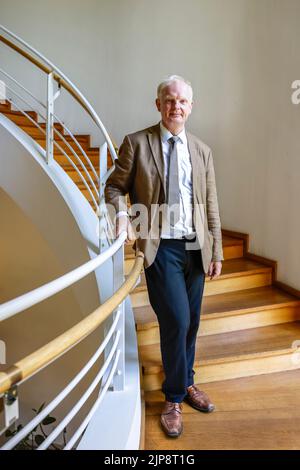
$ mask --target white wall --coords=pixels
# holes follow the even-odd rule
[[[291,105],[291,81],[300,78],[298,54],[300,5],[299,0],[177,0],[133,0],[39,1],[0,0],[1,22],[36,47],[68,74],[92,102],[111,134],[119,145],[124,134],[144,127],[158,120],[158,115],[153,106],[157,82],[168,73],[182,74],[193,82],[195,94],[195,107],[188,127],[214,149],[221,214],[223,227],[250,233],[251,252],[278,260],[278,279],[300,289],[300,275],[298,269],[300,258],[298,204],[300,194],[298,178],[300,168],[298,131],[300,124],[300,106]],[[69,107],[68,115],[74,127],[79,126],[82,132],[87,130]],[[26,77],[27,71],[23,66],[22,75]]]

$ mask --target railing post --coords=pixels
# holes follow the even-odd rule
[[[98,213],[99,235],[99,254],[104,251],[105,245],[104,241],[105,237],[104,235],[107,225],[107,221],[105,215],[106,210],[104,197],[105,183],[103,182],[103,178],[107,171],[107,142],[100,146],[99,163],[99,198]]]
[[[13,385],[8,391],[4,393],[4,405],[5,423],[5,427],[9,427],[18,420],[19,416],[19,408],[18,393],[18,389],[16,385]]]
[[[49,165],[53,159],[53,143],[54,133],[53,128],[54,116],[53,118],[54,110],[54,83],[53,74],[52,72],[48,74],[47,81],[47,109],[46,132],[46,160]]]
[[[46,160],[49,165],[53,160],[53,153],[54,131],[54,103],[60,94],[60,90],[61,86],[59,81],[58,87],[58,91],[54,92],[54,81],[55,83],[53,72],[50,72],[47,77],[47,105],[46,128]]]
[[[120,311],[120,316],[119,321],[116,327],[116,331],[120,331],[119,347],[117,348],[120,350],[120,354],[117,366],[116,373],[113,380],[113,390],[118,391],[123,391],[125,386],[125,299],[119,306],[116,312],[113,313],[113,317],[114,319],[118,311]],[[113,286],[114,292],[123,284],[124,280],[124,246],[123,244],[113,257]]]

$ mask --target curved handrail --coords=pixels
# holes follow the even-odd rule
[[[24,51],[2,35],[0,35],[0,41],[2,42],[20,54],[39,68],[48,74],[54,72],[53,76],[55,80],[69,92],[81,105],[84,108],[100,129],[108,144],[113,159],[114,161],[117,157],[115,150],[111,140],[102,122],[97,114],[89,102],[65,74],[50,61],[39,52],[15,34],[10,31],[0,24],[0,31],[2,31],[27,49],[44,62],[47,66],[43,65],[40,61],[34,58],[29,54]]]
[[[110,316],[111,312],[126,298],[135,285],[143,266],[144,256],[142,252],[138,252],[135,263],[126,280],[113,296],[106,301],[93,312],[77,324],[47,344],[0,373],[0,394],[4,393],[16,384],[22,382],[65,353],[85,338]]]
[[[66,274],[48,283],[22,295],[16,298],[6,302],[0,305],[0,321],[4,320],[31,307],[44,300],[58,293],[89,274],[96,269],[115,253],[119,249],[126,239],[127,235],[126,232],[122,232],[115,242],[105,251],[93,259],[87,262]]]
[[[53,281],[4,304],[0,305],[0,321],[8,318],[54,295],[90,273],[111,257],[113,265],[113,281],[114,289],[119,288],[111,297],[80,322],[56,338],[0,373],[0,395],[6,392],[5,411],[6,427],[16,419],[18,413],[8,409],[12,386],[21,384],[81,342],[114,313],[113,326],[94,356],[100,354],[107,346],[113,334],[113,343],[104,365],[88,389],[67,415],[61,425],[70,420],[85,401],[104,375],[107,379],[100,395],[84,421],[72,437],[65,449],[72,447],[100,403],[112,380],[116,390],[124,390],[125,378],[125,319],[124,300],[135,286],[142,268],[144,255],[139,252],[136,257],[135,264],[125,282],[119,287],[123,279],[123,253],[122,246],[127,236],[125,231],[107,250],[81,266]],[[53,145],[57,146],[80,175],[78,164],[83,168],[89,183],[87,189],[96,192],[98,205],[91,193],[99,221],[99,228],[107,232],[110,228],[103,202],[104,185],[113,168],[107,171],[107,147],[109,147],[112,164],[117,157],[115,147],[99,117],[89,102],[78,89],[56,66],[23,40],[0,24],[0,41],[23,57],[47,75],[47,107],[38,101],[48,112],[43,125],[34,122],[27,113],[21,110],[46,136],[46,162],[51,165],[54,157]],[[55,126],[54,102],[59,95],[61,86],[69,93],[87,113],[101,132],[105,140],[104,144],[100,146],[99,161],[99,176],[83,147],[61,121],[63,132],[59,126]],[[51,403],[51,407],[64,397],[67,393],[80,379],[82,370],[67,388]],[[77,146],[88,162],[95,177],[96,184],[77,153]],[[55,438],[60,431],[59,425],[39,448],[42,449]],[[76,146],[63,135],[66,129]],[[22,89],[35,99],[34,95],[13,79]],[[73,158],[68,157],[69,150],[74,155],[76,164],[73,164]],[[106,368],[113,362],[108,378]],[[90,361],[84,368],[84,372],[89,371]],[[118,366],[118,377],[112,379]],[[65,144],[68,150],[64,152]],[[57,81],[57,88],[53,80]],[[53,137],[59,136],[59,140]]]
[[[68,450],[72,449],[73,445],[77,442],[80,436],[84,431],[88,424],[91,418],[99,406],[103,399],[108,389],[112,382],[115,373],[117,368],[118,362],[120,355],[120,348],[115,354],[115,358],[108,376],[104,386],[95,402],[92,407],[83,421],[79,426],[63,450]],[[90,394],[95,388],[95,383],[93,383],[89,390]],[[42,449],[44,442],[43,442],[38,450]],[[101,376],[99,372],[98,377]]]
[[[68,127],[63,123],[55,113],[52,114],[54,118],[62,127],[72,139],[75,143],[88,163],[90,168],[95,176],[97,183],[99,178],[87,154],[76,138],[72,133]],[[37,103],[46,109],[46,105],[39,100],[28,90],[21,84],[9,74],[0,68],[0,72],[12,81],[19,87],[24,91]],[[24,115],[37,127],[41,129],[38,123],[34,120],[24,111],[15,103],[13,103],[11,99],[6,98],[10,103],[17,107],[18,110]],[[23,102],[30,107],[30,104],[14,90],[6,84],[5,86]],[[47,118],[38,111],[36,109],[35,111],[39,117],[40,116],[45,122]],[[57,131],[54,127],[54,132],[58,132]],[[84,170],[86,168],[83,166]]]
[[[82,182],[88,191],[96,208],[97,206],[97,202],[95,197],[88,183],[90,183],[93,189],[97,194],[97,188],[82,160],[67,140],[66,140],[64,135],[54,128],[54,133],[58,135],[59,137],[68,148],[71,152],[71,153],[79,163],[82,169],[87,177],[87,180],[85,180],[81,172],[74,162],[59,143],[54,138],[53,142],[54,146],[62,153],[72,166],[79,176]],[[46,131],[42,128],[40,124],[32,119],[27,112],[21,109],[18,105],[8,98],[7,101],[14,105],[18,110],[20,112],[30,120],[35,126],[38,129],[46,136]],[[98,177],[95,170],[86,154],[83,150],[76,138],[69,131],[69,134],[78,147],[82,152],[89,164],[90,168],[93,172],[96,177],[98,183]],[[26,103],[26,101],[14,90],[10,86],[6,85],[7,90],[8,89],[22,101]],[[44,118],[39,112],[38,115]],[[60,125],[67,129],[63,124]]]
[[[32,93],[27,89],[13,77],[2,69],[1,67],[0,69],[0,73],[1,73],[4,75],[15,84],[28,94],[35,102],[46,110],[46,105],[41,101]],[[40,116],[45,120],[45,118],[41,115]],[[37,110],[37,114],[40,114]]]
[[[0,450],[11,450],[41,422],[69,395],[97,361],[115,332],[116,326],[120,318],[120,312],[119,310],[104,340],[94,354],[80,371],[63,390],[28,423],[14,436],[2,446]]]
[[[63,450],[70,450],[82,434],[84,430],[87,426],[96,409],[100,405],[99,401],[103,398],[111,383],[116,372],[117,367],[121,352],[119,347],[117,350],[119,338],[120,340],[120,331],[118,331],[113,345],[109,355],[101,369],[91,384],[79,400],[57,426],[40,445],[36,450],[46,450],[53,442],[79,411],[97,387],[109,365],[112,365],[109,374],[99,395],[96,401],[83,421],[79,426]]]

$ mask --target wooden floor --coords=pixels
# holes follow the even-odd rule
[[[178,438],[169,438],[165,435],[160,426],[160,415],[164,397],[160,391],[145,392],[146,411],[145,450],[211,450],[288,449],[300,449],[300,371],[283,372],[231,380],[206,384],[201,387],[210,397],[216,406],[216,410],[212,414],[207,414],[196,411],[187,404],[183,403],[183,419],[184,429],[182,435]]]

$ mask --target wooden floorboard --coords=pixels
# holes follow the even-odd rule
[[[210,397],[216,407],[216,411],[210,414],[206,414],[196,411],[184,402],[183,409],[183,419],[184,427],[183,434],[177,439],[167,438],[160,427],[159,420],[164,398],[163,394],[157,391],[145,393],[146,407],[146,449],[151,450],[193,450],[222,449],[226,450],[251,449],[299,449],[300,445],[300,371],[292,371],[224,381],[206,384],[201,387]]]

